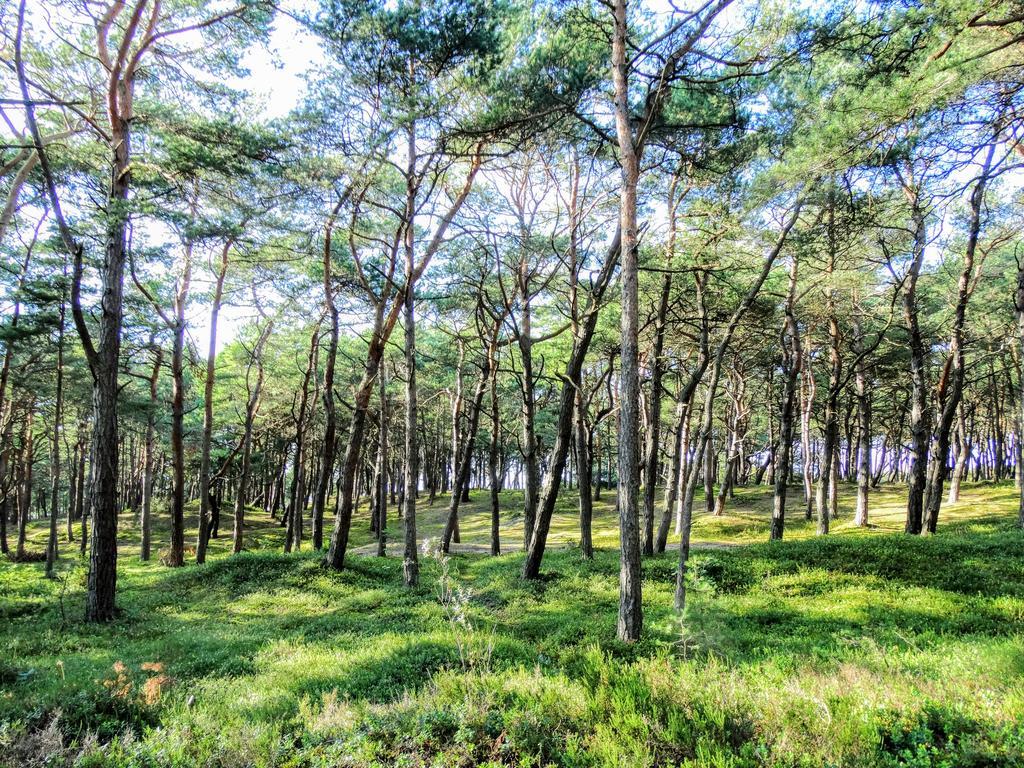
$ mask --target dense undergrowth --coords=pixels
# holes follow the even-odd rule
[[[316,555],[256,551],[174,571],[125,556],[119,584],[122,617],[109,627],[83,624],[83,563],[51,583],[34,563],[0,565],[0,763],[6,766],[572,766],[1024,766],[1024,539],[1008,515],[973,511],[930,538],[863,532],[695,552],[689,607],[681,622],[671,609],[675,553],[645,561],[645,638],[633,647],[613,642],[618,580],[617,552],[604,550],[588,563],[571,547],[548,554],[542,580],[526,584],[518,578],[522,555],[466,555],[425,562],[422,587],[410,592],[400,587],[401,563],[395,558],[354,557],[342,574],[323,570]],[[439,600],[439,580],[452,589],[448,600]]]

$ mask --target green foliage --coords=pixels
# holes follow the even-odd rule
[[[316,555],[285,556],[272,551],[217,556],[203,568],[168,571],[154,562],[124,564],[121,619],[114,625],[97,627],[79,623],[83,587],[72,577],[62,619],[55,583],[40,579],[39,565],[4,563],[1,641],[9,651],[0,670],[0,765],[29,765],[44,750],[53,766],[328,765],[719,766],[1024,766],[1024,700],[1020,664],[1024,631],[1024,543],[1006,516],[991,512],[1013,489],[979,486],[965,490],[965,502],[949,510],[948,531],[925,539],[845,528],[826,538],[807,536],[797,524],[791,541],[703,549],[700,539],[744,540],[743,528],[725,528],[744,518],[763,541],[765,519],[759,495],[741,496],[731,518],[699,520],[690,604],[682,623],[671,609],[675,553],[645,561],[645,639],[632,647],[613,642],[618,553],[603,549],[588,563],[573,548],[550,551],[541,582],[520,581],[521,554],[454,556],[447,578],[471,590],[472,643],[494,642],[488,665],[467,669],[459,662],[457,627],[448,621],[437,597],[437,569],[425,567],[419,589],[401,589],[399,559],[354,556],[344,573],[325,571]],[[281,531],[271,524],[251,537],[276,551]],[[471,504],[463,534],[471,542],[476,532]],[[599,542],[614,518],[597,516]],[[887,526],[883,492],[878,521]]]

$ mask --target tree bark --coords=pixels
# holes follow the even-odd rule
[[[172,489],[170,547],[166,563],[172,567],[184,566],[184,517],[185,495],[184,407],[184,356],[186,325],[186,308],[190,290],[192,259],[192,242],[186,242],[184,261],[175,296],[175,312],[173,334],[171,371],[172,375],[171,431]]]
[[[970,196],[970,214],[964,260],[958,281],[957,294],[947,364],[937,387],[938,416],[929,466],[923,508],[923,526],[926,533],[935,533],[941,504],[950,444],[950,435],[962,396],[965,373],[964,347],[964,334],[968,304],[977,279],[976,272],[977,249],[980,233],[985,190],[995,150],[993,143],[989,148],[981,171]]]
[[[499,404],[497,389],[498,370],[496,360],[492,362],[490,384],[490,410],[491,420],[488,458],[489,492],[491,512],[490,521],[490,555],[495,556],[500,555],[500,442],[501,428]]]
[[[927,351],[920,326],[917,296],[917,284],[924,258],[926,242],[926,219],[917,188],[904,183],[904,188],[912,209],[913,233],[913,247],[911,265],[904,281],[903,302],[903,311],[909,339],[911,385],[910,408],[910,465],[907,476],[908,496],[907,500],[905,530],[908,534],[921,534],[923,525],[923,506],[928,456],[928,445],[931,421],[928,399],[927,364]]]
[[[320,323],[318,322],[312,333],[307,361],[300,393],[299,411],[296,417],[295,451],[288,509],[288,521],[284,551],[300,550],[303,533],[303,509],[306,497],[306,475],[305,458],[306,450],[305,437],[308,426],[307,414],[309,402],[309,387],[316,370],[319,347]]]
[[[866,528],[869,518],[869,499],[871,480],[872,442],[871,430],[872,426],[872,394],[869,387],[867,365],[863,359],[859,359],[856,364],[855,383],[858,417],[857,482],[857,493],[855,517],[855,525]]]
[[[784,379],[782,401],[779,420],[779,439],[774,474],[775,482],[770,536],[770,540],[780,540],[784,537],[785,513],[789,480],[791,473],[791,457],[794,434],[794,415],[798,378],[801,374],[801,367],[803,359],[799,330],[795,315],[795,307],[799,264],[795,253],[790,264],[788,289],[781,343],[783,358],[782,366]]]
[[[613,7],[612,62],[613,99],[621,175],[619,212],[622,246],[620,281],[621,287],[621,338],[619,394],[620,420],[618,460],[618,496],[620,539],[620,593],[617,638],[625,642],[633,642],[641,638],[642,620],[638,493],[639,477],[638,269],[637,192],[640,168],[633,133],[629,94],[629,70],[627,0],[615,0]]]
[[[619,259],[621,240],[621,229],[617,229],[601,270],[594,282],[594,286],[567,364],[560,393],[558,414],[555,426],[555,437],[543,486],[536,520],[523,568],[523,579],[534,579],[538,577],[557,497],[561,487],[562,476],[571,442],[575,397],[580,385],[582,367],[596,328],[598,311]]]
[[[347,198],[347,194],[341,196],[326,222],[323,255],[323,285],[326,310],[330,325],[330,332],[324,374],[323,402],[324,412],[324,443],[322,460],[314,494],[312,514],[312,528],[313,548],[319,551],[323,548],[323,520],[328,488],[334,474],[337,440],[337,420],[334,396],[334,385],[339,335],[339,312],[334,297],[334,287],[332,283],[332,236],[337,216]]]
[[[256,365],[256,380],[249,392],[246,408],[241,449],[242,458],[235,496],[232,543],[232,551],[236,554],[242,551],[244,544],[244,522],[251,468],[251,459],[254,421],[259,409],[264,378],[263,351],[266,343],[270,336],[274,324],[274,320],[268,320],[261,331],[253,350],[250,367]]]
[[[149,560],[151,555],[152,501],[154,486],[154,472],[156,448],[156,437],[155,433],[158,399],[158,389],[159,375],[163,362],[163,350],[156,344],[153,349],[154,355],[154,363],[149,382],[149,396],[144,447],[141,514],[140,519],[141,536],[140,559],[145,562]]]
[[[55,575],[55,567],[58,554],[58,527],[57,523],[61,472],[61,459],[60,448],[63,431],[64,363],[65,303],[62,295],[59,307],[55,392],[54,407],[54,422],[52,436],[50,461],[51,476],[49,534],[46,555],[46,576],[52,579]]]
[[[222,247],[219,269],[216,274],[210,318],[210,334],[206,368],[206,375],[204,393],[204,411],[199,482],[200,508],[199,523],[196,548],[196,562],[201,565],[205,562],[210,532],[210,473],[213,419],[213,394],[216,372],[216,343],[218,319],[223,292],[223,287],[229,261],[229,254],[234,241],[229,239]]]

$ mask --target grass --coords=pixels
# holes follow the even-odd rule
[[[520,581],[521,553],[425,558],[420,588],[403,590],[399,559],[353,556],[341,574],[325,570],[308,547],[295,556],[280,553],[281,529],[253,511],[247,536],[253,551],[230,557],[222,538],[207,566],[173,570],[136,558],[137,534],[127,517],[122,527],[118,622],[100,628],[83,623],[85,563],[65,553],[61,580],[43,579],[41,563],[0,563],[0,765],[8,766],[545,766],[1024,766],[1024,534],[1014,528],[1016,491],[1010,486],[973,485],[960,504],[944,507],[938,536],[915,539],[901,535],[900,488],[879,489],[869,531],[850,527],[851,489],[842,488],[840,519],[829,537],[817,538],[796,507],[784,543],[766,544],[769,495],[762,489],[741,489],[722,518],[699,515],[693,535],[698,543],[726,545],[695,550],[688,610],[682,620],[671,610],[675,553],[644,560],[645,639],[630,647],[613,641],[619,588],[613,498],[603,499],[595,514],[596,559],[584,562],[574,547],[576,507],[568,494],[557,512],[542,581]],[[462,518],[463,542],[487,543],[487,493],[476,491]],[[510,547],[521,540],[517,495],[506,493],[503,540]],[[442,499],[418,512],[424,537],[437,536],[448,504]],[[370,542],[364,512],[354,525],[354,546]],[[439,600],[439,582],[461,588],[452,600]],[[41,548],[44,520],[31,530],[30,548]]]

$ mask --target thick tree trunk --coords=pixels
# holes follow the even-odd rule
[[[927,362],[927,350],[920,327],[917,297],[917,283],[923,262],[926,242],[926,220],[916,190],[909,192],[914,226],[913,256],[908,274],[904,280],[903,311],[909,337],[911,386],[910,407],[910,465],[907,478],[908,493],[905,532],[912,534],[921,534],[923,526],[923,507],[927,468],[930,427],[930,413],[928,401]]]
[[[87,352],[93,377],[93,428],[91,502],[92,529],[85,619],[97,622],[114,619],[117,570],[117,497],[119,454],[118,402],[124,271],[127,251],[128,201],[131,178],[128,122],[115,115],[111,119],[114,128],[111,145],[113,149],[107,210],[108,218],[101,282],[101,312],[97,344],[93,352]],[[92,348],[91,337],[81,339],[88,350]]]
[[[627,0],[615,0],[613,5],[612,62],[613,99],[621,176],[619,217],[622,234],[621,297],[621,340],[619,394],[618,497],[620,540],[620,594],[617,636],[620,641],[632,642],[641,638],[642,620],[638,492],[639,478],[639,381],[638,358],[638,271],[637,192],[640,170],[633,132],[629,93],[629,70]]]

